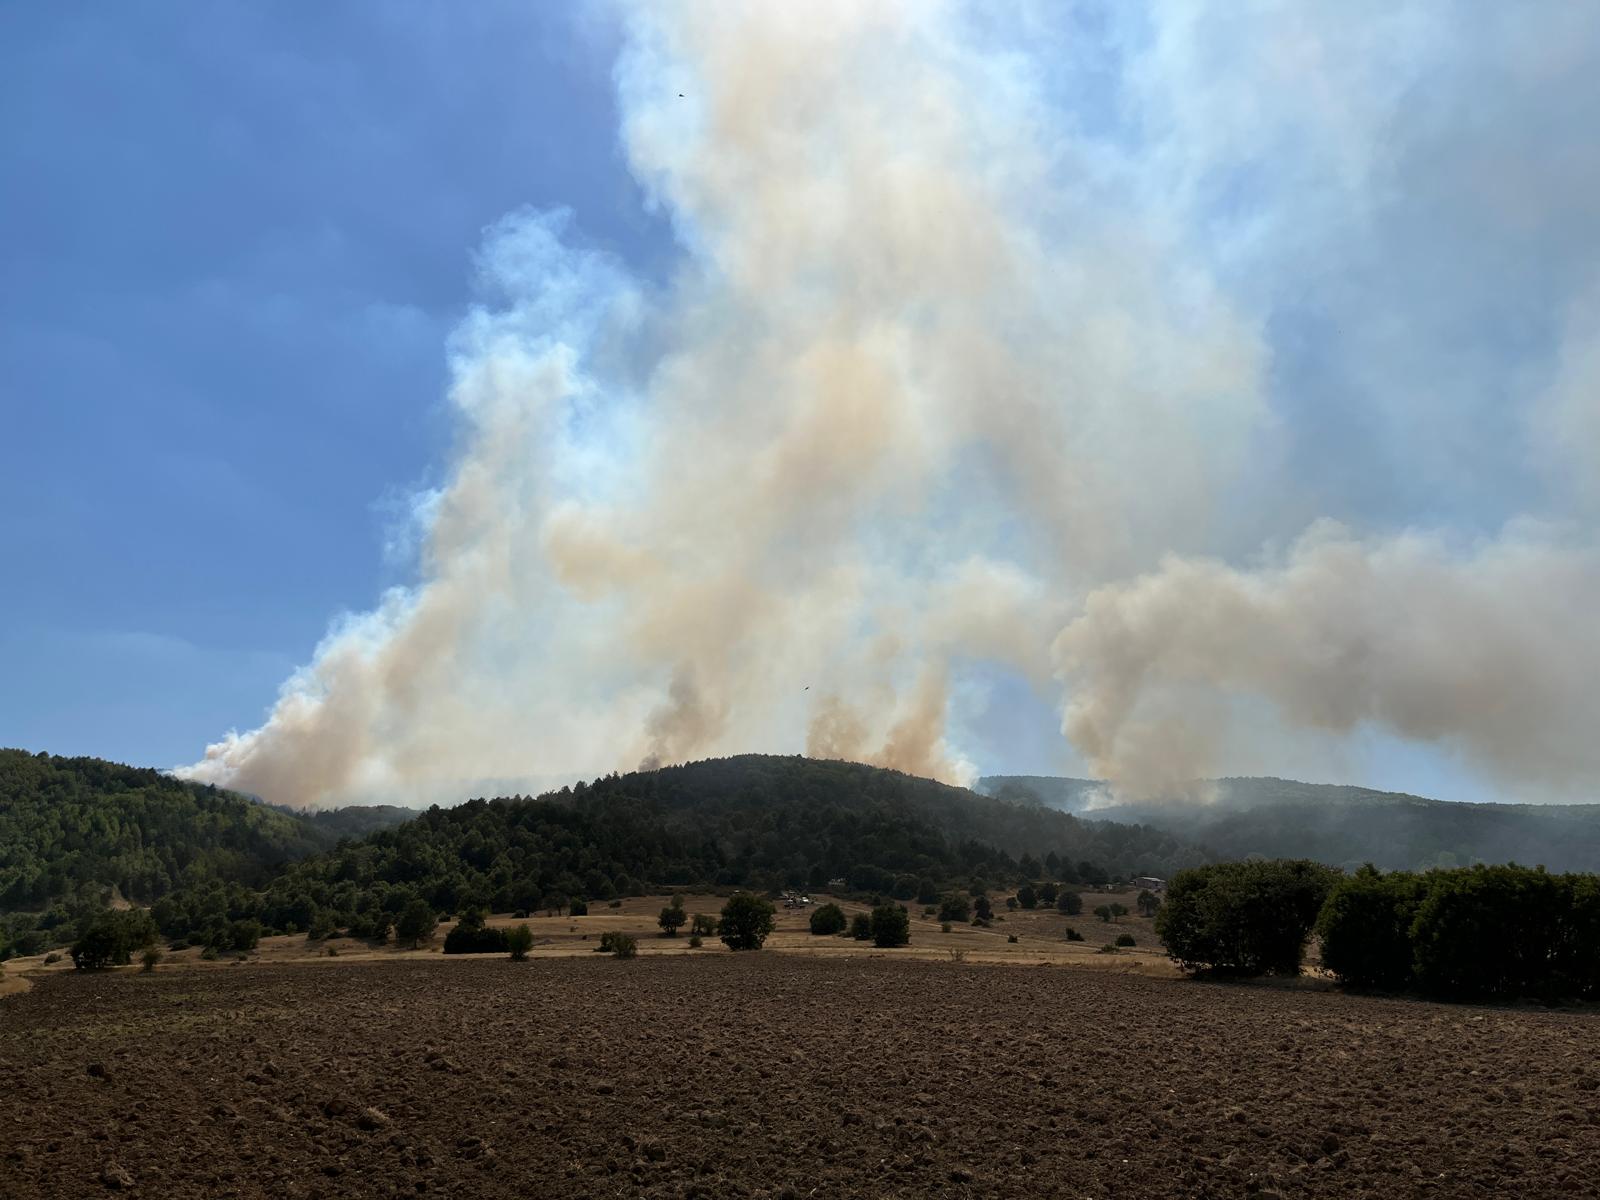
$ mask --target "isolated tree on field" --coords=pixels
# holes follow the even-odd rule
[[[1127,915],[1129,910],[1123,905],[1117,902],[1112,902],[1109,907],[1113,921],[1121,918],[1121,916]]]
[[[970,918],[971,912],[970,901],[964,893],[953,893],[944,897],[940,907],[939,919],[943,922],[965,922]]]
[[[1136,899],[1137,909],[1141,916],[1152,918],[1162,905],[1160,899],[1150,890],[1146,889],[1140,891]]]
[[[695,913],[692,918],[691,925],[691,934],[699,936],[706,936],[716,934],[717,919],[709,914]]]
[[[775,909],[771,903],[750,892],[735,894],[724,906],[718,928],[721,940],[733,950],[759,950],[774,928]]]
[[[896,904],[885,904],[873,910],[870,920],[871,937],[877,947],[888,948],[909,944],[910,939],[910,927],[909,916],[904,906]]]
[[[1093,911],[1095,916],[1099,918],[1102,922],[1109,923],[1113,917],[1113,912],[1110,905],[1099,905]]]
[[[1023,909],[1032,910],[1037,906],[1038,898],[1035,890],[1030,884],[1026,884],[1017,890],[1017,900]]]
[[[987,895],[981,893],[974,898],[973,907],[975,915],[980,920],[988,921],[992,919],[993,913],[992,903]]]
[[[505,934],[505,944],[513,961],[522,961],[526,960],[534,942],[533,933],[525,923],[514,927]]]
[[[1077,892],[1066,888],[1059,892],[1056,902],[1057,911],[1065,915],[1072,916],[1079,915],[1083,909],[1082,895]]]
[[[397,941],[408,942],[413,949],[417,948],[422,942],[431,939],[437,927],[437,917],[432,907],[425,901],[419,898],[409,902],[399,915],[395,927]]]
[[[817,908],[810,916],[809,924],[811,933],[818,936],[832,936],[844,932],[847,922],[843,910],[836,904],[831,903]]]
[[[1038,896],[1041,903],[1048,905],[1056,904],[1059,892],[1058,884],[1050,881],[1046,881],[1038,887]]]
[[[682,905],[682,900],[680,896],[674,896],[673,901],[669,906],[663,907],[658,918],[658,924],[663,931],[663,936],[676,936],[678,930],[688,919]]]

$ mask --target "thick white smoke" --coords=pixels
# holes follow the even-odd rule
[[[1243,573],[1198,555],[1239,544],[1240,480],[1275,439],[1264,320],[1179,224],[1187,205],[1195,166],[1153,146],[1142,159],[1057,119],[1047,67],[1057,44],[1004,44],[987,22],[940,5],[842,2],[801,5],[648,4],[628,14],[629,43],[616,72],[624,145],[635,176],[671,217],[684,257],[668,285],[649,287],[582,243],[569,214],[520,212],[490,232],[480,258],[486,298],[454,339],[452,400],[462,431],[447,483],[417,502],[419,582],[335,627],[259,728],[221,740],[184,773],[299,805],[356,799],[455,799],[474,780],[533,786],[600,770],[746,749],[807,750],[958,780],[974,771],[946,727],[951,688],[969,662],[1000,662],[1045,686],[1055,671],[1068,685],[1066,732],[1093,762],[1129,790],[1159,789],[1212,766],[1204,722],[1185,722],[1172,688],[1256,691],[1298,721],[1338,730],[1377,721],[1409,737],[1449,740],[1492,769],[1569,779],[1595,766],[1572,711],[1594,696],[1596,642],[1560,636],[1596,583],[1591,552],[1533,533],[1453,556],[1420,537],[1377,542],[1317,531],[1281,562]]]

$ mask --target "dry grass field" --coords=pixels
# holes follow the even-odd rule
[[[293,961],[275,946],[259,962],[86,975],[51,972],[0,1004],[0,1194],[18,1199],[121,1193],[159,1198],[395,1196],[519,1197],[928,1196],[1190,1197],[1194,1196],[1600,1196],[1600,1028],[1591,1014],[1450,1007],[1312,991],[1205,984],[1112,971],[1022,965],[1030,942],[980,947],[962,963],[932,949],[736,954],[660,939],[632,962],[589,953],[556,954],[555,933],[532,962],[417,954]]]

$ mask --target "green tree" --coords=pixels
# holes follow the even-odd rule
[[[1262,860],[1249,862],[1220,863],[1178,872],[1168,887],[1166,899],[1155,919],[1155,929],[1171,957],[1187,970],[1209,969],[1234,974],[1298,973],[1306,941],[1338,873],[1308,860]]]
[[[992,902],[986,894],[980,893],[974,898],[973,908],[976,918],[986,922],[992,920],[993,914]]]
[[[1017,890],[1017,899],[1019,904],[1023,909],[1030,910],[1036,908],[1038,901],[1037,893],[1031,884],[1026,884]]]
[[[850,936],[856,940],[869,940],[872,936],[872,924],[870,914],[859,912],[852,916],[849,928]],[[944,926],[946,932],[949,926]]]
[[[889,948],[910,944],[910,925],[908,912],[902,904],[883,904],[873,910],[870,921],[872,939],[879,948]]]
[[[718,929],[721,940],[733,950],[759,950],[774,928],[775,909],[771,903],[752,893],[742,892],[731,897],[723,907]]]
[[[811,934],[819,936],[833,936],[843,932],[846,928],[847,922],[844,912],[837,904],[829,903],[814,910],[810,916],[809,923]]]
[[[1083,903],[1081,893],[1068,889],[1062,889],[1057,896],[1056,905],[1058,911],[1064,915],[1073,916],[1079,915],[1083,910]]]
[[[969,920],[971,913],[971,904],[969,898],[963,893],[952,893],[945,896],[942,901],[939,914],[940,922],[963,923]]]
[[[409,902],[401,912],[395,924],[396,939],[410,944],[414,950],[424,941],[431,939],[437,927],[437,917],[431,905],[419,898]]]
[[[681,896],[674,896],[671,904],[662,908],[658,918],[658,924],[663,932],[663,936],[671,937],[676,936],[678,929],[689,920],[684,910]]]
[[[1146,917],[1153,917],[1161,905],[1161,901],[1154,893],[1147,889],[1143,889],[1138,894],[1136,901],[1136,906],[1140,915]]]
[[[534,937],[529,927],[525,924],[520,924],[508,931],[505,936],[505,944],[510,956],[513,961],[525,961],[534,943]]]

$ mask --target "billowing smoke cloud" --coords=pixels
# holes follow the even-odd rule
[[[1487,543],[1454,552],[1434,537],[1407,535],[1364,542],[1329,524],[1307,532],[1280,561],[1242,572],[1216,560],[1171,558],[1150,575],[1095,591],[1054,644],[1058,665],[1074,686],[1063,729],[1105,775],[1138,796],[1182,795],[1191,782],[1230,768],[1213,755],[1225,743],[1229,696],[1265,697],[1294,725],[1345,734],[1369,724],[1421,741],[1446,743],[1516,794],[1523,785],[1569,788],[1600,776],[1600,746],[1594,738],[1600,627],[1593,610],[1600,588],[1600,552],[1563,543],[1546,530],[1522,527]]]
[[[1247,236],[1195,237],[1197,211],[1214,210],[1217,155],[1159,84],[1186,76],[1172,31],[1195,25],[1182,6],[1152,35],[1043,28],[934,4],[650,5],[628,12],[628,44],[616,71],[623,141],[635,178],[671,218],[683,256],[669,283],[651,286],[584,243],[570,214],[519,212],[489,232],[479,260],[485,297],[450,347],[460,439],[446,483],[415,503],[418,583],[337,624],[258,729],[226,737],[185,773],[300,805],[377,798],[454,800],[478,780],[532,787],[606,769],[749,749],[808,750],[959,780],[975,771],[949,721],[952,691],[973,663],[997,663],[1044,688],[1065,681],[1067,736],[1125,790],[1167,790],[1212,767],[1225,722],[1206,693],[1253,692],[1299,723],[1340,732],[1371,721],[1407,737],[1446,741],[1492,771],[1569,782],[1596,766],[1576,715],[1595,695],[1595,641],[1563,636],[1596,584],[1592,551],[1528,528],[1458,553],[1424,536],[1369,540],[1316,528],[1279,561],[1242,572],[1212,558],[1286,532],[1255,514],[1262,483],[1292,475],[1274,395],[1269,292],[1247,268],[1261,248]],[[1100,57],[1128,59],[1123,92],[1075,109],[1051,69],[1085,70]],[[1340,127],[1343,187],[1366,187],[1365,129]],[[1548,409],[1565,429],[1594,402],[1570,387]]]

